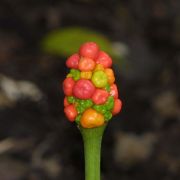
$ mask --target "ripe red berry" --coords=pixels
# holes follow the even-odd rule
[[[114,103],[114,107],[112,111],[112,115],[116,115],[117,114],[121,111],[122,105],[122,101],[119,99],[115,99]]]
[[[118,97],[118,92],[117,85],[116,84],[112,84],[110,87],[110,95],[114,97],[116,100]]]
[[[94,59],[97,57],[99,50],[99,48],[97,44],[93,42],[89,42],[82,44],[79,50],[79,53],[81,56],[89,58]]]
[[[64,109],[65,114],[69,121],[73,122],[75,119],[77,115],[77,111],[74,106],[73,104],[66,106]]]
[[[79,54],[75,53],[77,54],[74,54],[68,58],[66,62],[66,66],[69,68],[78,69],[78,65],[80,57],[79,58]]]
[[[112,65],[112,60],[110,56],[106,53],[104,51],[100,51],[98,54],[98,55],[95,61],[96,61],[97,64],[102,64],[104,68],[110,68]]]
[[[106,101],[109,95],[107,91],[102,89],[96,89],[92,97],[93,102],[96,104],[104,104]]]
[[[77,81],[73,88],[73,95],[76,97],[80,99],[87,99],[91,98],[95,90],[95,88],[91,81],[89,81],[91,80],[81,79]]]
[[[65,95],[67,96],[71,96],[72,95],[72,91],[75,84],[75,81],[70,77],[66,78],[63,82],[63,90]]]
[[[70,105],[68,101],[66,96],[65,95],[64,102],[64,107],[68,106],[69,105]]]

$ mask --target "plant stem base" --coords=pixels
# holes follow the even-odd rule
[[[90,128],[90,129],[79,127],[81,133],[83,138],[84,144],[84,148],[85,166],[85,180],[100,180],[100,170],[101,152],[101,146],[102,138],[106,125],[101,126],[96,128]]]

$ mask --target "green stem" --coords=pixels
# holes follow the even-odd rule
[[[85,166],[85,180],[100,180],[100,169],[101,151],[101,145],[103,133],[106,126],[107,125],[103,125],[102,127],[88,129],[80,127],[80,130],[83,138],[84,144],[84,148]]]

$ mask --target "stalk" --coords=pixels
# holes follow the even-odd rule
[[[89,129],[80,127],[80,129],[83,139],[84,145],[84,149],[85,167],[85,180],[100,180],[101,178],[100,168],[101,156],[101,146],[102,138],[106,125],[102,125],[104,126]]]

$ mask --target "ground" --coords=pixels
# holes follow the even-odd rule
[[[180,68],[180,4],[178,0],[158,0],[146,1],[125,0],[101,1],[92,0],[86,1],[42,1],[2,0],[0,4],[0,131],[0,180],[43,180],[70,179],[79,180],[84,179],[83,148],[81,136],[77,128],[66,120],[62,109],[63,94],[61,85],[66,73],[65,66],[66,57],[55,56],[42,52],[39,47],[40,40],[53,29],[76,25],[93,29],[102,33],[113,41],[120,43],[125,50],[125,60],[129,65],[119,69],[114,65],[120,96],[123,102],[123,111],[110,122],[104,136],[102,154],[102,180],[114,180],[118,179],[127,180],[134,179],[175,180],[180,178]]]

